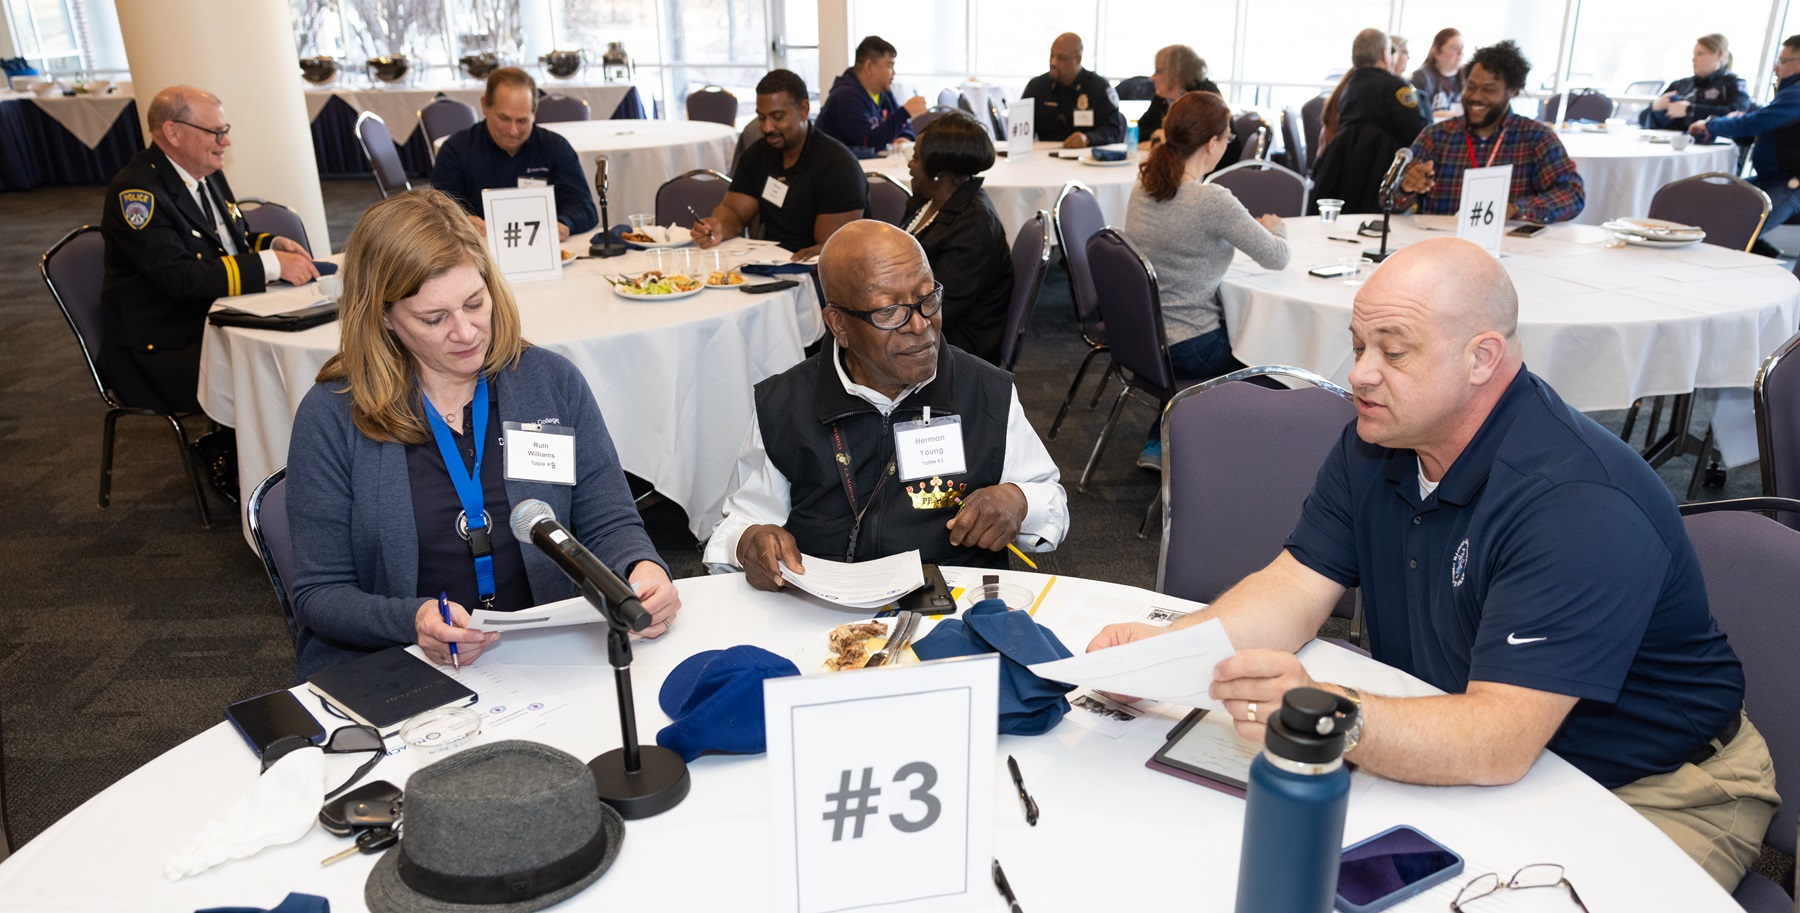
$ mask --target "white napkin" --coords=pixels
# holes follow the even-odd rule
[[[186,848],[171,854],[165,862],[164,876],[172,882],[231,860],[248,857],[267,847],[290,843],[308,834],[317,818],[325,788],[325,763],[323,751],[303,750],[291,752],[277,761],[231,809],[223,820],[209,821]]]

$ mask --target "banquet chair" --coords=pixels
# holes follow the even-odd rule
[[[1283,109],[1281,128],[1286,154],[1286,166],[1304,179],[1310,174],[1311,160],[1309,154],[1309,145],[1306,140],[1300,113],[1290,106]]]
[[[953,108],[958,107],[958,103],[962,96],[960,90],[954,87],[948,87],[940,90],[937,99],[937,106],[942,107]]]
[[[246,504],[246,513],[251,536],[273,588],[291,638],[297,637],[297,624],[287,583],[293,579],[293,547],[286,505],[285,467],[276,470],[256,486]]]
[[[1778,784],[1787,784],[1787,793],[1764,835],[1764,844],[1791,857],[1795,851],[1799,797],[1794,797],[1792,784],[1800,783],[1800,720],[1790,711],[1800,696],[1800,679],[1792,674],[1793,657],[1800,648],[1800,624],[1796,624],[1793,594],[1800,590],[1800,534],[1758,513],[1775,510],[1800,517],[1800,501],[1781,498],[1747,498],[1682,505],[1683,522],[1700,564],[1710,609],[1741,663],[1745,680],[1745,710],[1768,744]],[[1748,911],[1792,911],[1795,903],[1780,886],[1758,874],[1750,872],[1732,895]]]
[[[1054,439],[1093,359],[1108,350],[1105,324],[1099,313],[1095,289],[1089,270],[1087,241],[1106,225],[1105,218],[1091,189],[1076,180],[1065,184],[1057,200],[1054,216],[1056,234],[1067,268],[1077,325],[1089,349],[1077,371],[1046,437]],[[1103,375],[1089,408],[1097,405],[1112,369],[1110,365]]]
[[[1319,142],[1322,131],[1323,110],[1328,95],[1322,94],[1305,102],[1301,108],[1304,144],[1307,157],[1307,174],[1311,175],[1311,170],[1316,163],[1319,150]]]
[[[1665,83],[1661,80],[1639,80],[1628,84],[1623,94],[1629,96],[1655,96],[1661,94],[1661,90]],[[1615,116],[1626,119],[1630,124],[1636,124],[1643,110],[1650,107],[1650,103],[1619,101],[1616,104]]]
[[[703,216],[709,216],[725,198],[730,186],[731,177],[712,169],[693,169],[663,183],[657,190],[655,198],[655,220],[657,225],[691,227],[694,220],[689,208]]]
[[[1111,359],[1124,385],[1097,439],[1077,486],[1083,493],[1129,398],[1138,393],[1153,398],[1159,411],[1175,393],[1176,380],[1170,363],[1155,270],[1146,257],[1118,230],[1109,226],[1093,234],[1086,243],[1087,264],[1095,287],[1108,289],[1099,301],[1099,312],[1107,327]]]
[[[1356,414],[1350,392],[1313,372],[1286,366],[1261,366],[1241,369],[1181,391],[1168,401],[1162,424],[1162,537],[1156,591],[1207,603],[1276,558],[1297,521],[1323,461]],[[1356,595],[1348,590],[1331,612],[1336,617],[1355,620]],[[1293,378],[1305,385],[1292,389],[1271,389],[1249,381],[1261,377]]]
[[[1051,219],[1048,211],[1038,210],[1034,216],[1022,225],[1012,245],[1013,285],[1001,342],[999,366],[1010,372],[1016,365],[1049,265],[1052,250],[1050,229]]]
[[[867,176],[867,206],[866,217],[899,227],[904,227],[906,209],[911,196],[911,191],[893,177],[883,172],[868,172]]]
[[[1254,112],[1245,112],[1234,117],[1231,122],[1232,131],[1242,143],[1239,161],[1246,161],[1267,157],[1271,145],[1272,131],[1261,115]]]
[[[1153,101],[1156,97],[1154,82],[1150,76],[1133,76],[1120,81],[1115,90],[1119,100],[1126,100]]]
[[[1284,217],[1297,217],[1305,215],[1308,202],[1307,180],[1293,170],[1265,159],[1247,159],[1208,175],[1204,183],[1215,183],[1230,190],[1253,216],[1272,214]]]
[[[946,113],[959,110],[953,106],[934,105],[925,112],[915,117],[910,121],[916,136],[922,133],[930,124]]]
[[[736,126],[739,104],[736,95],[721,87],[716,85],[708,85],[688,95],[686,101],[686,112],[689,120],[711,122],[731,126]]]
[[[763,138],[758,119],[753,118],[741,131],[732,156],[730,172],[735,174],[738,169],[738,162],[745,151],[758,140]]]
[[[1006,143],[1008,139],[1008,120],[1003,98],[996,92],[989,95],[987,101],[993,139],[998,143]]]
[[[535,118],[537,123],[553,123],[586,121],[591,119],[590,105],[585,99],[561,94],[549,94],[539,100]]]
[[[1671,182],[1658,189],[1651,201],[1648,216],[1695,226],[1705,230],[1705,242],[1732,249],[1749,251],[1772,207],[1767,193],[1746,180],[1724,172],[1707,172]]]
[[[440,95],[417,112],[419,127],[423,132],[433,161],[440,141],[479,122],[479,117],[475,108],[455,99]]]
[[[1753,383],[1753,398],[1764,496],[1800,498],[1800,333],[1786,341],[1764,360]]]
[[[1612,116],[1614,105],[1610,98],[1597,90],[1587,89],[1574,89],[1569,94],[1566,121],[1582,121],[1603,122]],[[1544,103],[1539,120],[1546,123],[1555,123],[1561,111],[1565,96],[1559,93],[1552,96]]]
[[[412,190],[392,136],[384,120],[373,112],[363,111],[355,121],[355,131],[362,150],[369,161],[380,191],[384,199],[398,193]]]
[[[149,416],[167,421],[175,437],[179,456],[204,528],[211,528],[210,512],[204,495],[200,463],[191,447],[183,418],[192,414],[178,414],[124,401],[107,386],[100,373],[94,356],[104,349],[101,297],[105,244],[99,227],[83,226],[65,236],[43,255],[39,269],[53,297],[75,335],[91,377],[108,410],[104,420],[98,504],[101,508],[109,507],[116,421],[123,415]]]
[[[286,238],[300,245],[310,255],[312,251],[303,220],[292,210],[284,205],[249,196],[238,201],[246,227],[252,236],[263,233]]]

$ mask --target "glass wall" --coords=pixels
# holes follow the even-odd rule
[[[1153,72],[1155,51],[1170,44],[1184,44],[1194,49],[1206,62],[1209,78],[1219,82],[1229,79],[1233,71],[1236,0],[1114,0],[1104,4],[1104,26],[1097,51],[1089,54],[1104,64],[1103,73],[1114,80],[1135,76],[1149,76]]]
[[[1769,14],[1767,3],[1744,2],[1711,4],[1697,14],[1692,4],[1662,0],[1582,0],[1571,69],[1570,85],[1589,85],[1609,93],[1623,92],[1628,84],[1639,81],[1669,82],[1692,74],[1691,58],[1696,38],[1704,34],[1721,33],[1731,42],[1736,72],[1753,78]]]

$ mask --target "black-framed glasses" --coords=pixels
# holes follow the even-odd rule
[[[351,725],[334,730],[323,744],[317,744],[302,736],[286,736],[270,744],[262,753],[262,772],[266,771],[283,757],[295,751],[315,747],[327,754],[342,753],[373,752],[373,756],[356,770],[343,784],[327,793],[326,800],[356,785],[386,754],[384,741],[377,729],[364,725]]]
[[[924,318],[928,319],[935,316],[941,311],[944,293],[941,283],[934,282],[932,290],[917,301],[908,303],[898,303],[870,311],[856,310],[832,302],[830,306],[864,321],[879,329],[891,331],[901,328],[910,322],[912,312],[916,311]]]
[[[219,128],[210,128],[182,120],[175,120],[175,122],[212,135],[216,144],[223,144],[231,129],[231,125],[227,124]]]
[[[1469,907],[1473,902],[1501,891],[1566,887],[1571,898],[1583,913],[1588,911],[1572,883],[1567,880],[1562,866],[1555,864],[1532,864],[1520,868],[1503,883],[1497,873],[1489,873],[1478,876],[1467,883],[1451,903],[1452,913],[1481,913],[1481,906]]]

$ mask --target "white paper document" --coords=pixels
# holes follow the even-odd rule
[[[470,614],[469,630],[506,632],[598,623],[604,623],[604,617],[583,596],[567,599],[513,612],[478,609]]]
[[[851,563],[840,562],[808,555],[803,558],[804,574],[797,574],[783,564],[781,568],[782,578],[801,590],[842,606],[856,608],[878,608],[924,585],[924,578],[919,550],[913,550],[876,560]]]
[[[1215,666],[1235,653],[1222,624],[1215,619],[1168,634],[1149,638],[1124,645],[1030,666],[1031,672],[1047,679],[1075,684],[1112,693],[1175,703],[1184,706],[1223,710],[1222,704],[1208,696]]]

